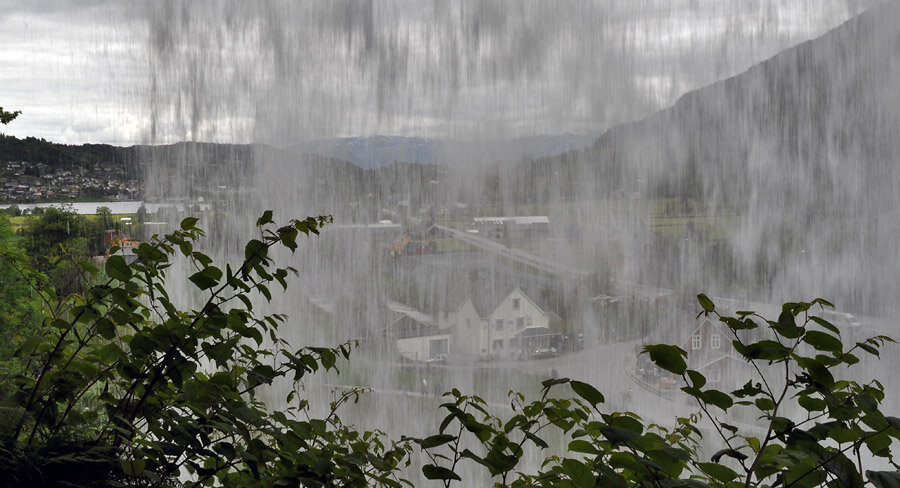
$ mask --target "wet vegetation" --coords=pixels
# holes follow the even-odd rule
[[[900,420],[881,411],[885,387],[876,379],[860,381],[841,376],[865,356],[878,357],[890,338],[881,335],[846,344],[838,327],[814,313],[832,306],[823,299],[785,304],[775,320],[748,310],[722,314],[707,296],[699,295],[700,317],[718,322],[731,335],[726,339],[754,373],[746,383],[731,392],[716,389],[679,345],[646,345],[642,352],[655,366],[682,384],[681,393],[696,403],[697,414],[664,422],[647,422],[635,413],[607,408],[604,394],[585,382],[561,378],[543,380],[537,400],[512,391],[502,412],[483,398],[453,388],[442,396],[444,417],[429,435],[390,440],[382,433],[343,423],[340,407],[367,395],[366,389],[340,388],[321,416],[302,386],[309,376],[353,364],[353,343],[327,347],[296,347],[280,337],[279,329],[288,317],[277,313],[262,316],[252,305],[256,296],[267,300],[299,270],[279,266],[274,258],[277,246],[294,251],[332,219],[312,216],[277,227],[268,211],[257,222],[259,236],[247,242],[241,262],[217,263],[198,249],[204,233],[190,217],[173,233],[141,244],[131,265],[115,253],[105,261],[103,273],[89,260],[77,263],[84,274],[104,278],[81,293],[58,294],[32,266],[9,231],[2,243],[3,273],[18,273],[23,290],[5,290],[5,303],[31,313],[3,316],[19,325],[0,364],[0,468],[7,486],[332,486],[403,486],[403,469],[419,451],[428,461],[420,467],[424,477],[447,485],[479,483],[461,476],[463,464],[472,464],[497,486],[784,486],[893,487],[900,479],[891,449],[900,437]],[[166,275],[176,260],[187,260],[193,271],[187,279],[203,305],[195,309],[178,309]],[[274,384],[293,384],[281,410],[262,400]],[[724,447],[707,460],[699,457],[702,434],[717,436]],[[749,411],[763,423],[761,429],[733,420],[732,410]],[[535,471],[519,465],[527,453],[548,452]],[[566,443],[565,451],[554,451],[547,440]]]

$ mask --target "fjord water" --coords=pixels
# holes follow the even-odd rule
[[[736,308],[771,308],[785,301],[825,296],[860,322],[841,324],[850,338],[883,331],[898,309],[900,213],[900,132],[900,3],[853,2],[635,2],[396,2],[159,3],[147,7],[152,73],[150,142],[225,140],[255,145],[210,157],[208,146],[190,143],[155,152],[147,192],[161,199],[205,197],[214,207],[205,220],[216,255],[237,256],[262,210],[274,208],[276,219],[333,213],[336,221],[292,258],[302,275],[270,307],[293,317],[282,331],[297,347],[360,339],[364,345],[342,375],[321,378],[307,390],[327,398],[336,385],[363,385],[376,390],[346,414],[359,426],[420,435],[438,426],[434,389],[456,387],[481,394],[501,410],[508,389],[534,394],[539,381],[553,374],[585,379],[606,392],[611,403],[663,421],[692,407],[663,398],[628,375],[642,341],[682,342],[695,327],[696,308],[686,299],[703,291]],[[391,327],[405,317],[392,302],[414,308],[434,323],[459,328],[452,315],[466,298],[484,301],[487,312],[516,287],[559,318],[571,345],[558,359],[515,361],[506,352],[488,363],[451,356],[450,365],[401,362]],[[396,155],[422,154],[403,145],[435,140],[426,165],[392,164],[366,170],[313,151],[332,138],[365,138],[379,134],[400,136]],[[601,133],[586,147],[528,158],[509,144],[526,136]],[[518,232],[506,224],[492,234],[473,226],[473,217],[548,216],[549,227],[539,232]],[[432,254],[410,255],[390,245],[400,233],[429,246]],[[894,396],[900,384],[883,377]]]

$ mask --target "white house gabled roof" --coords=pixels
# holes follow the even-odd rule
[[[492,315],[497,312],[497,310],[500,306],[504,302],[517,292],[536,308],[543,314],[547,314],[547,311],[542,307],[534,300],[527,294],[518,287],[516,287],[501,300],[497,304],[492,311],[491,314]]]

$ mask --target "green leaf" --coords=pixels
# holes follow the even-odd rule
[[[802,340],[807,343],[813,346],[817,350],[841,353],[843,345],[840,339],[828,333],[814,330],[809,330],[804,336]]]
[[[824,411],[827,406],[827,404],[824,400],[804,395],[799,397],[797,401],[799,405],[808,411]]]
[[[865,351],[877,357],[880,357],[880,353],[877,347],[872,346],[866,343],[861,342],[857,342],[856,345]]]
[[[261,260],[265,256],[266,248],[265,243],[256,239],[253,239],[248,242],[245,247],[245,259],[248,263],[248,268],[253,266]]]
[[[636,433],[639,434],[643,433],[644,428],[643,424],[638,420],[628,415],[618,415],[610,418],[608,423],[613,426],[624,428]]]
[[[97,320],[96,325],[98,334],[105,339],[113,339],[116,334],[116,326],[112,321],[105,317],[102,317]]]
[[[842,453],[839,453],[824,463],[824,468],[835,476],[841,481],[844,488],[864,488],[864,483],[861,474],[857,471],[855,463]]]
[[[452,480],[461,481],[461,478],[454,472],[447,468],[431,464],[423,465],[422,471],[426,478],[432,480]]]
[[[128,281],[131,277],[132,273],[130,268],[126,263],[124,257],[120,255],[112,255],[106,260],[105,270],[108,276],[123,282]]]
[[[757,408],[763,411],[769,411],[775,409],[775,402],[768,398],[757,398],[754,402]]]
[[[742,354],[749,359],[758,359],[774,361],[785,359],[789,355],[790,351],[787,347],[775,341],[769,340],[764,340],[746,345]]]
[[[900,488],[900,472],[894,471],[877,471],[867,470],[865,473],[867,479],[877,488]]]
[[[732,330],[750,330],[758,328],[758,325],[750,318],[738,319],[734,317],[721,317],[720,321],[724,323]]]
[[[686,363],[684,359],[688,354],[679,347],[673,345],[659,344],[654,345],[649,345],[645,346],[643,352],[649,353],[651,360],[659,367],[674,374],[681,375],[686,371],[687,367]]]
[[[807,488],[817,487],[821,485],[826,478],[826,473],[819,466],[813,457],[806,457],[799,462],[791,465],[784,473],[783,477],[785,485]]]
[[[890,426],[894,428],[897,432],[898,433],[900,433],[900,418],[895,417],[891,416],[885,416],[884,418]]]
[[[796,325],[794,316],[791,311],[785,310],[780,315],[777,324],[773,326],[774,331],[784,337],[790,339],[794,339],[800,336],[801,329]]]
[[[736,479],[739,475],[733,470],[725,466],[715,463],[700,462],[696,465],[705,473],[714,479],[723,483],[727,483]]]
[[[126,475],[132,477],[136,477],[142,474],[145,468],[145,461],[142,459],[130,459],[132,460],[123,459],[120,463],[123,471]]]
[[[543,389],[548,389],[555,385],[567,383],[570,381],[568,378],[553,378],[542,381],[542,385]]]
[[[828,321],[820,317],[816,316],[809,316],[809,319],[824,328],[838,335],[840,335],[839,329]]]
[[[80,268],[86,273],[91,275],[95,275],[99,271],[97,267],[94,263],[89,260],[82,260],[77,263]]]
[[[596,455],[600,453],[596,447],[591,443],[585,440],[581,439],[577,439],[570,442],[568,446],[568,450],[572,452],[579,452],[589,454]]]
[[[199,219],[195,217],[188,217],[183,220],[180,225],[181,229],[187,231],[194,228]]]
[[[704,294],[698,294],[697,297],[699,303],[703,308],[705,312],[714,312],[715,307],[712,301]]]
[[[797,365],[804,369],[812,379],[822,384],[828,386],[833,385],[835,381],[828,367],[819,360],[815,358],[799,357],[796,360]]]
[[[593,472],[584,462],[567,458],[562,460],[561,466],[563,473],[567,475],[575,487],[580,487],[588,488],[596,486],[596,480]]]
[[[223,273],[219,268],[213,266],[209,266],[195,273],[189,277],[189,280],[195,284],[200,290],[206,290],[218,285]]]
[[[273,222],[273,210],[265,210],[262,216],[257,220],[256,225],[258,228],[266,224]]]
[[[280,234],[281,243],[290,250],[292,251],[296,250],[297,246],[296,241],[298,234],[297,228],[285,228]]]
[[[616,426],[607,425],[597,428],[613,445],[624,443],[639,437],[639,433],[627,428],[624,428]]]
[[[694,388],[702,388],[706,384],[706,380],[705,376],[697,371],[692,370],[688,370],[687,373],[691,381],[691,386]]]
[[[198,251],[193,251],[190,256],[199,263],[202,267],[206,267],[210,265],[214,261],[210,257],[203,253]]]
[[[604,396],[596,388],[589,384],[580,381],[572,380],[569,383],[575,393],[588,402],[593,406],[594,406],[605,401]]]
[[[153,352],[156,348],[156,343],[144,334],[137,334],[130,339],[129,346],[132,353],[138,356],[145,356]]]
[[[730,395],[718,390],[711,389],[703,392],[702,397],[703,400],[712,405],[716,406],[726,412],[733,404],[733,400]]]
[[[428,449],[440,446],[451,442],[456,440],[456,436],[448,434],[436,434],[420,440],[415,441],[424,449]]]

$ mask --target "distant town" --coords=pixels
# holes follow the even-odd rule
[[[66,169],[41,163],[34,163],[22,161],[0,162],[0,203],[37,203],[41,202],[92,199],[117,200],[140,200],[143,194],[143,185],[139,180],[127,178],[122,165],[100,164],[90,168],[76,166]]]

